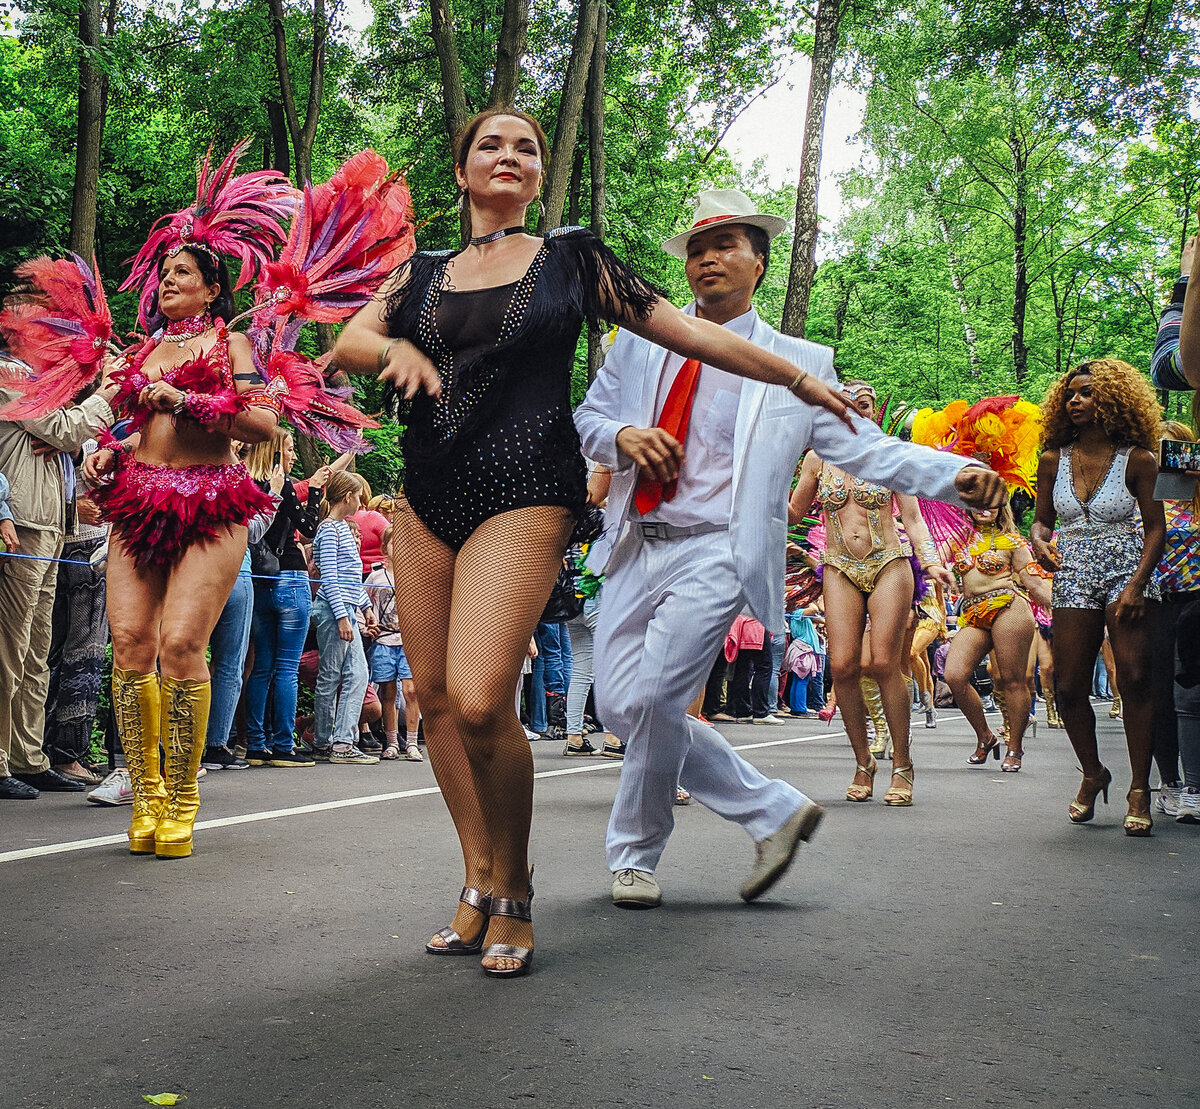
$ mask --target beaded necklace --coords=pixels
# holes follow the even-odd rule
[[[184,319],[168,321],[164,334],[164,339],[173,342],[180,347],[184,346],[187,341],[199,337],[212,327],[212,318],[207,306],[202,312]]]

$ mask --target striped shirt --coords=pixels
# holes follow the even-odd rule
[[[349,618],[351,610],[365,607],[369,603],[362,585],[362,562],[358,547],[348,525],[343,521],[328,519],[319,524],[314,540],[313,553],[321,583],[317,598],[324,599],[337,619]]]
[[[1151,378],[1156,388],[1168,390],[1191,390],[1182,369],[1179,358],[1179,344],[1181,323],[1188,282],[1188,276],[1182,276],[1177,280],[1172,293],[1172,301],[1163,311],[1160,317],[1155,345],[1151,360]]]

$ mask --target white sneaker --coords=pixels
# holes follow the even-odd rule
[[[1155,802],[1154,811],[1158,812],[1170,817],[1178,817],[1180,810],[1181,800],[1184,790],[1182,783],[1172,786],[1165,783],[1161,787]]]
[[[766,716],[756,716],[751,721],[752,724],[780,724],[784,723],[773,713],[769,712]]]
[[[95,804],[113,805],[132,804],[134,799],[133,791],[128,772],[125,768],[118,768],[110,773],[100,784],[87,795],[86,800]]]
[[[1188,824],[1200,824],[1200,792],[1189,789],[1184,789],[1180,796],[1176,818],[1177,822]]]

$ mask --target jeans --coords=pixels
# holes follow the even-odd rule
[[[593,658],[594,634],[600,607],[600,597],[596,597],[585,600],[582,613],[565,624],[569,633],[571,653],[571,678],[567,694],[566,713],[566,730],[568,735],[582,735],[584,709],[594,676],[594,662]]]
[[[254,663],[247,685],[246,700],[247,747],[258,751],[270,748],[285,754],[293,749],[298,687],[297,672],[313,606],[309,576],[304,570],[280,571],[277,583],[255,587],[251,630],[255,651]],[[273,691],[272,736],[267,736],[266,707]]]
[[[319,655],[319,661],[315,693],[315,747],[322,748],[337,745],[352,745],[357,740],[359,719],[368,682],[366,662],[360,633],[354,613],[349,616],[353,637],[349,643],[340,638],[337,619],[325,598],[318,598],[313,604]]]
[[[769,633],[769,653],[772,670],[772,676],[768,690],[767,707],[769,713],[773,713],[779,708],[779,698],[780,676],[787,644],[786,635],[782,633]]]
[[[538,623],[535,636],[539,654],[532,664],[531,698],[533,703],[530,709],[531,730],[545,732],[548,726],[546,714],[546,695],[548,691],[565,695],[571,680],[572,662],[570,640],[564,623]]]
[[[243,669],[249,642],[255,589],[249,572],[243,570],[238,576],[210,638],[211,705],[206,742],[209,747],[225,746],[229,738],[242,688]]]

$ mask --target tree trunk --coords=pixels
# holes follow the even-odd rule
[[[591,194],[591,228],[598,237],[604,238],[606,229],[605,212],[606,201],[604,144],[605,116],[604,98],[608,16],[607,5],[603,0],[599,6],[596,37],[590,68],[585,105],[588,138]],[[589,328],[587,338],[587,369],[589,386],[594,380],[602,361],[601,338],[599,331]]]
[[[1026,176],[1028,156],[1020,137],[1015,131],[1009,139],[1013,160],[1014,184],[1013,231],[1014,296],[1012,316],[1012,347],[1015,380],[1019,386],[1026,377],[1028,365],[1028,349],[1025,339],[1025,321],[1030,284],[1028,276],[1027,237],[1027,196],[1028,184]]]
[[[818,231],[817,204],[824,120],[834,64],[837,56],[843,0],[819,0],[816,13],[813,52],[794,220],[794,239],[781,328],[787,335],[804,336],[815,270],[815,250]]]
[[[291,164],[288,129],[282,104],[275,100],[267,100],[265,104],[271,129],[273,168],[284,176],[291,176]]]
[[[602,0],[579,0],[578,20],[564,82],[553,143],[553,150],[545,191],[545,215],[542,222],[543,232],[561,226],[564,206],[583,109],[585,91],[597,37],[598,18]]]
[[[489,102],[489,107],[509,107],[514,105],[521,72],[521,64],[526,48],[529,11],[529,0],[504,0],[504,6],[501,29],[497,45],[497,56]]]
[[[467,122],[468,113],[462,77],[462,70],[449,0],[429,0],[431,23],[431,33],[438,59],[442,84],[444,119],[448,137],[452,148],[456,138]]]
[[[839,293],[834,315],[835,321],[835,329],[834,342],[835,350],[840,344],[844,334],[845,322],[848,311],[853,286],[839,273],[837,280]]]
[[[961,273],[961,264],[953,248],[949,226],[936,191],[931,182],[926,182],[925,191],[933,202],[935,218],[947,251],[947,264],[951,282],[963,320],[964,337],[967,348],[972,377],[980,375],[980,361],[978,351],[977,334],[970,321],[970,303]]]
[[[325,12],[325,0],[313,0],[312,39],[312,55],[309,78],[309,87],[304,119],[301,124],[293,90],[288,62],[283,0],[269,0],[275,44],[275,58],[284,114],[293,149],[297,183],[302,186],[312,182],[311,157],[322,103],[325,66],[325,46],[328,30],[328,24]]]
[[[572,170],[568,192],[566,225],[575,226],[579,224],[581,205],[581,194],[582,188],[584,155],[586,144],[577,141],[574,151]]]
[[[79,16],[79,34],[82,47],[80,53],[75,173],[68,245],[71,250],[90,260],[95,250],[96,212],[102,134],[107,95],[107,81],[101,70],[92,64],[91,59],[101,43],[102,35],[100,0],[82,0]]]

